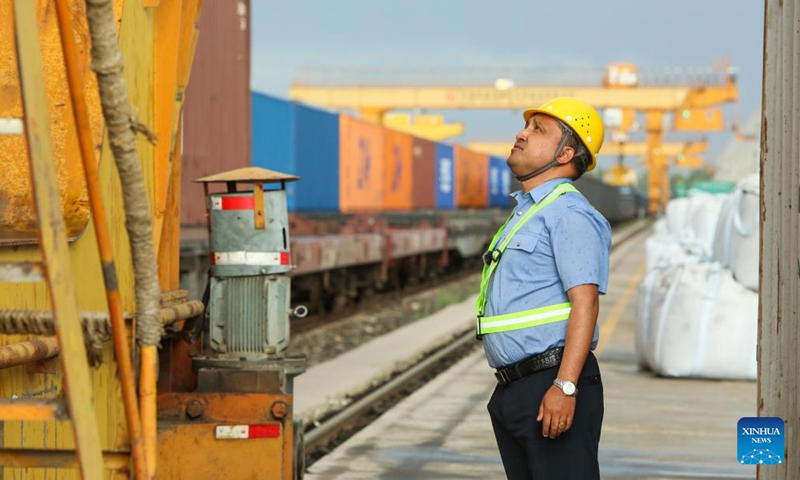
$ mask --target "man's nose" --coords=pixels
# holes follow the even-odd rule
[[[524,129],[518,133],[515,138],[515,140],[519,142],[523,142],[527,141],[527,138],[528,134],[527,129]]]

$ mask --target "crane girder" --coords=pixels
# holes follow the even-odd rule
[[[691,156],[695,156],[707,151],[708,145],[707,140],[702,140],[697,142],[675,142],[663,143],[655,148],[655,154],[666,157],[674,158],[680,155]],[[630,156],[645,156],[648,152],[648,147],[647,143],[630,142],[610,142],[606,141],[603,145],[599,153],[600,156],[617,156],[621,155]],[[513,142],[473,142],[468,145],[470,149],[491,155],[504,157],[508,155],[513,146]]]
[[[739,96],[736,84],[726,84],[721,86],[701,87],[648,87],[626,88],[604,87],[518,87],[502,90],[491,87],[409,87],[315,86],[291,85],[289,96],[293,100],[335,108],[353,108],[383,112],[398,109],[523,109],[538,106],[555,97],[568,96],[583,100],[597,108],[626,108],[644,111],[652,110],[669,111],[709,107],[736,100]]]

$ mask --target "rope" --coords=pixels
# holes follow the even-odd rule
[[[51,336],[55,336],[55,325],[51,311],[44,311],[17,309],[0,309],[0,334]],[[102,361],[102,344],[112,337],[111,324],[109,314],[102,312],[84,312],[80,313],[85,345],[92,366],[98,366]],[[204,310],[204,304],[200,301],[195,300],[159,309],[159,325],[167,325],[182,320],[195,317],[202,314]],[[125,313],[125,319],[132,320],[132,315]]]
[[[127,229],[134,268],[137,321],[136,326],[138,342],[143,346],[158,346],[162,333],[162,325],[159,319],[159,283],[156,259],[153,244],[153,229],[147,192],[144,185],[142,170],[136,146],[136,133],[144,133],[152,142],[155,136],[136,119],[136,110],[130,105],[127,84],[123,75],[124,60],[118,45],[116,26],[111,0],[87,0],[87,17],[90,28],[92,67],[97,77],[103,114],[106,122],[109,142],[119,173],[123,194]]]
[[[51,311],[11,310],[0,310],[0,333],[9,334],[52,336],[55,335],[55,326]],[[86,312],[80,312],[84,341],[90,364],[95,367],[102,363],[102,344],[111,337],[111,330],[109,317],[106,313]]]

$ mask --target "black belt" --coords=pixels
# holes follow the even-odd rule
[[[558,366],[561,362],[563,352],[563,348],[554,348],[541,354],[530,357],[510,366],[503,368],[498,368],[495,373],[498,383],[505,385],[543,370]]]

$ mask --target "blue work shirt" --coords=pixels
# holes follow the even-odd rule
[[[488,285],[485,316],[503,315],[568,302],[567,290],[585,284],[598,284],[599,294],[605,294],[608,282],[611,229],[607,220],[591,206],[584,196],[573,192],[567,192],[535,214],[515,235],[503,253]],[[495,368],[510,365],[532,355],[540,354],[552,348],[563,347],[565,343],[567,320],[515,330],[484,335],[483,344],[489,365]],[[557,178],[543,183],[526,194],[518,191],[511,194],[518,203],[498,243],[502,241],[525,212],[543,199],[560,184],[573,182],[568,178]],[[599,326],[595,327],[591,349],[595,349],[599,336]]]

